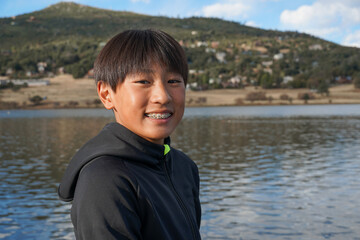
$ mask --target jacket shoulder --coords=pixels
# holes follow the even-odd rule
[[[141,224],[138,200],[138,184],[122,160],[118,158],[110,156],[103,156],[95,159],[89,163],[81,170],[75,191],[74,199],[71,211],[72,218],[77,238],[82,239],[138,239],[139,237]]]
[[[197,171],[198,171],[198,168],[196,164],[188,155],[181,151],[177,149],[173,148],[171,148],[172,153],[175,160],[176,161],[181,161],[183,165],[184,164],[189,166]]]
[[[94,159],[85,165],[84,165],[79,174],[79,178],[85,178],[89,179],[96,184],[117,184],[117,179],[121,179],[123,181],[127,182],[135,188],[137,184],[136,178],[128,168],[124,162],[124,160],[118,157],[114,156],[108,156],[104,155]]]

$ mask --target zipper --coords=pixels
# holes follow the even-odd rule
[[[199,239],[195,236],[197,236],[193,222],[191,220],[189,212],[181,198],[177,192],[170,177],[168,169],[166,163],[166,155],[162,157],[164,170],[168,183],[176,198],[187,220],[190,225],[193,237],[193,239]]]

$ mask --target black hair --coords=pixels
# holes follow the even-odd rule
[[[153,64],[159,64],[163,67],[166,67],[170,71],[181,75],[186,86],[188,75],[188,68],[187,61],[184,50],[176,40],[168,34],[159,30],[128,30],[118,34],[108,41],[108,42],[100,52],[94,64],[95,83],[102,81],[110,85],[113,91],[116,91],[116,88],[119,83],[123,82],[127,75],[127,74],[140,72],[146,69],[150,69]]]

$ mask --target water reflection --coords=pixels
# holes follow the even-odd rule
[[[0,122],[1,139],[0,144],[0,202],[2,210],[0,216],[0,238],[19,239],[73,239],[72,227],[69,216],[69,205],[63,204],[59,201],[55,191],[70,158],[83,142],[96,134],[104,124],[112,119],[76,119],[71,118],[61,119],[37,119],[14,119]]]
[[[245,118],[233,116],[198,116],[194,115],[185,117],[172,137],[173,146],[181,149],[193,158],[198,164],[201,176],[201,198],[203,209],[203,216],[201,232],[204,239],[355,239],[360,235],[359,225],[360,221],[359,207],[360,189],[360,158],[360,116],[336,117],[251,117]],[[61,203],[57,198],[56,187],[70,158],[83,143],[96,134],[108,122],[114,120],[110,117],[68,117],[64,118],[55,117],[51,118],[16,118],[0,119],[0,206],[2,210],[0,214],[0,239],[74,239],[69,214],[70,205]]]
[[[360,197],[359,172],[360,138],[360,118],[292,118],[284,119],[270,118],[246,119],[213,117],[211,118],[185,119],[173,137],[175,143],[197,161],[200,169],[202,184],[202,200],[204,214],[202,236],[206,239],[314,239],[333,237],[337,239],[356,239],[360,232],[357,227],[360,221],[358,209],[360,204],[355,200]]]

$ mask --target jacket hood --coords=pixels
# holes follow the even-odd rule
[[[83,167],[89,163],[94,159],[101,156],[113,156],[130,161],[136,161],[136,162],[148,165],[156,165],[160,163],[160,159],[163,157],[165,149],[163,145],[156,144],[146,140],[132,132],[118,123],[114,122],[106,125],[99,134],[87,142],[84,146],[79,149],[70,162],[67,168],[59,186],[58,191],[59,198],[64,201],[72,201],[73,199],[78,177]],[[170,144],[170,139],[169,137],[165,139],[165,144]]]

